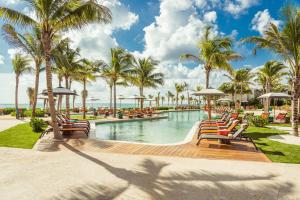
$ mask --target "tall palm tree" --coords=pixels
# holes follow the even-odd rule
[[[73,95],[73,100],[72,105],[73,111],[75,107],[75,103],[76,95]],[[73,90],[74,94],[77,94],[77,91],[75,90]]]
[[[250,69],[244,68],[240,68],[242,69],[234,70],[228,75],[227,74],[223,75],[230,79],[230,81],[228,84],[233,86],[234,95],[234,102],[237,102],[237,94],[238,90],[240,94],[240,102],[242,102],[242,97],[244,89],[249,88],[249,84],[250,85],[253,83],[251,82],[254,77],[254,75],[251,71]],[[237,107],[237,104],[236,105]]]
[[[199,57],[191,54],[184,54],[180,56],[181,59],[185,59],[195,61],[199,63],[204,63],[204,67],[206,76],[205,80],[206,82],[206,89],[210,88],[209,87],[209,83],[210,75],[211,71],[218,69],[228,71],[232,71],[231,64],[230,66],[229,61],[238,59],[241,57],[232,50],[232,40],[228,37],[224,37],[212,36],[212,27],[208,26],[205,31],[203,38],[199,41],[198,46],[200,50]]]
[[[167,102],[169,107],[170,98],[171,100],[174,96],[174,94],[170,91],[168,91],[167,94]]]
[[[183,95],[180,96],[181,106],[183,105],[183,101],[185,100],[185,96]]]
[[[99,72],[99,68],[92,62],[86,59],[83,59],[79,65],[80,65],[80,68],[78,68],[78,74],[77,72],[75,77],[74,75],[74,80],[75,80],[83,84],[83,89],[81,93],[82,97],[83,113],[83,119],[86,119],[86,100],[88,96],[87,85],[90,81],[95,81],[96,79],[96,78],[95,74]]]
[[[35,84],[32,105],[32,117],[35,117],[35,114],[37,102],[37,98],[39,87],[39,80],[40,72],[45,69],[42,66],[42,64],[44,59],[43,54],[43,49],[41,41],[41,34],[38,28],[34,26],[32,33],[26,33],[23,35],[17,32],[13,26],[9,24],[5,24],[2,28],[3,35],[6,41],[12,46],[16,48],[20,48],[32,58],[35,64]]]
[[[267,93],[272,92],[272,91],[274,84],[281,81],[283,76],[289,75],[283,70],[286,69],[286,66],[280,62],[276,61],[269,61],[265,63],[265,64],[262,68],[258,69],[257,76],[259,76],[259,81],[263,81],[262,84],[263,84],[262,87],[265,88],[266,92]]]
[[[175,83],[176,97],[176,106],[178,106],[179,94],[183,92],[184,90],[184,85],[179,83]]]
[[[34,98],[34,91],[35,93],[34,88],[30,87],[29,87],[27,89],[27,96],[28,94],[30,108],[34,107],[33,106]]]
[[[251,42],[257,44],[254,50],[254,54],[257,49],[266,48],[271,50],[283,58],[283,59],[288,65],[291,72],[292,82],[292,123],[293,133],[295,136],[299,136],[298,129],[298,99],[300,96],[300,46],[300,8],[295,5],[290,4],[282,9],[282,14],[284,18],[282,20],[283,24],[279,27],[274,24],[275,23],[270,23],[266,30],[264,32],[263,36],[255,36],[247,38],[242,41],[247,42]]]
[[[20,54],[16,54],[13,59],[12,62],[13,69],[16,77],[15,78],[16,82],[15,89],[15,102],[16,114],[16,118],[19,119],[18,106],[18,100],[19,82],[20,76],[25,73],[31,71],[30,63],[30,59],[26,58],[28,57],[23,56]]]
[[[134,60],[133,64],[133,68],[131,72],[131,80],[132,84],[138,87],[139,89],[140,96],[144,96],[144,89],[147,88],[156,88],[164,84],[164,79],[163,81],[164,75],[161,73],[155,72],[158,62],[154,60],[150,57],[147,58]],[[141,109],[143,109],[143,105],[144,101],[142,98],[140,104]]]
[[[116,88],[117,84],[127,85],[126,84],[127,80],[129,79],[129,75],[132,70],[132,55],[131,55],[123,49],[119,48],[112,48],[110,54],[111,52],[110,64],[108,65],[103,66],[102,70],[101,71],[102,76],[107,77],[109,77],[113,84],[113,115],[114,119],[116,117],[117,101]]]
[[[256,82],[257,80],[259,84],[260,82],[267,93],[271,92],[274,87],[281,81],[282,77],[287,75],[287,72],[282,71],[287,67],[280,62],[274,61],[267,61],[264,66],[258,70]],[[270,100],[266,100],[265,103],[265,112],[268,112],[269,108]]]
[[[198,92],[202,90],[204,88],[200,85],[197,85],[194,90],[196,92]],[[202,97],[198,96],[198,103],[200,107],[201,98]]]
[[[3,19],[8,22],[22,27],[38,27],[41,34],[41,39],[43,47],[46,69],[46,77],[49,105],[51,117],[51,121],[53,128],[54,136],[56,139],[60,139],[61,135],[57,124],[54,100],[52,88],[51,52],[53,44],[53,38],[56,33],[73,29],[79,29],[87,24],[99,22],[107,23],[111,21],[111,13],[109,9],[99,4],[93,0],[83,1],[85,0],[27,0],[28,4],[27,7],[35,13],[34,18],[16,10],[4,7],[0,7],[0,19]]]
[[[190,101],[189,90],[189,86],[185,81],[183,84],[184,89],[187,93],[188,106],[190,106]]]
[[[165,96],[161,96],[161,100],[162,104],[161,103],[162,107],[165,100]]]
[[[77,76],[77,73],[82,73],[79,69],[81,60],[79,57],[79,48],[75,49],[71,49],[67,43],[66,45],[60,46],[53,51],[53,57],[57,67],[57,70],[61,77],[63,77],[65,81],[65,88],[70,89],[71,89],[71,84],[72,78]],[[67,116],[70,116],[70,98],[67,94],[66,99],[66,112]]]

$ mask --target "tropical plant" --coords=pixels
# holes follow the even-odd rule
[[[287,63],[291,73],[292,81],[292,123],[293,133],[295,136],[299,136],[298,129],[298,110],[297,106],[300,95],[300,35],[300,9],[295,5],[290,4],[282,9],[282,13],[283,17],[281,26],[279,27],[271,22],[268,26],[264,32],[262,36],[255,36],[243,39],[244,42],[249,42],[257,44],[254,50],[255,54],[257,49],[265,48],[269,49],[273,51],[281,57]]]
[[[198,92],[202,90],[204,88],[200,85],[197,85],[193,91]],[[198,95],[198,100],[197,101],[198,105],[200,105],[201,99],[200,95],[199,97]]]
[[[30,87],[27,88],[27,93],[29,100],[29,104],[31,108],[33,108],[33,104],[34,100],[35,96],[34,98],[34,92],[35,94],[34,88]]]
[[[180,56],[181,59],[185,59],[195,61],[200,63],[204,63],[204,67],[206,76],[205,79],[206,83],[205,88],[208,89],[209,87],[209,83],[210,73],[214,70],[218,69],[219,70],[224,70],[229,72],[232,71],[231,64],[230,66],[229,61],[238,59],[241,57],[232,50],[232,40],[228,37],[221,37],[212,35],[212,26],[207,26],[203,38],[199,41],[198,46],[200,50],[199,57],[191,54],[184,54]]]
[[[167,101],[169,107],[170,98],[172,100],[174,96],[174,94],[172,92],[168,91],[166,95],[167,95]]]
[[[76,90],[73,90],[74,94],[76,94],[76,95],[73,95],[73,100],[72,105],[73,111],[75,107],[75,101],[77,94],[77,92]]]
[[[185,96],[183,95],[180,96],[181,106],[183,105],[183,101],[185,100]]]
[[[183,92],[185,87],[184,84],[176,83],[175,83],[176,97],[176,106],[178,106],[179,94]]]
[[[4,7],[0,7],[0,19],[4,19],[6,22],[23,27],[38,27],[41,34],[41,39],[43,47],[46,69],[46,77],[49,105],[51,117],[51,121],[53,128],[54,136],[56,139],[60,139],[61,135],[57,124],[54,100],[52,89],[51,53],[53,42],[53,38],[56,33],[73,29],[79,29],[85,25],[90,23],[101,22],[107,23],[111,21],[111,14],[109,9],[92,0],[87,1],[81,0],[27,0],[29,5],[27,7],[35,13],[34,17],[24,14],[16,10]]]
[[[139,90],[140,96],[144,96],[144,89],[147,88],[156,88],[159,86],[164,84],[164,79],[163,81],[164,75],[161,73],[155,72],[158,62],[154,60],[150,57],[147,58],[134,60],[133,64],[133,68],[131,72],[131,83],[139,88]],[[142,110],[144,101],[142,98],[141,100],[140,106]]]
[[[244,91],[249,90],[250,85],[252,85],[252,79],[254,78],[254,74],[252,73],[250,69],[244,68],[240,68],[242,69],[234,70],[228,75],[228,74],[223,75],[230,79],[229,86],[232,84],[234,93],[234,102],[237,102],[237,97],[236,95],[239,90],[240,96],[240,101],[238,102],[242,102],[242,95],[246,92]],[[236,103],[235,105],[237,105]],[[236,108],[237,110],[237,107]]]
[[[35,64],[35,84],[32,105],[32,117],[35,117],[35,114],[37,102],[37,98],[39,87],[39,80],[40,72],[45,69],[42,66],[43,60],[43,49],[41,41],[41,35],[40,30],[36,27],[35,26],[32,32],[33,33],[26,33],[23,35],[17,32],[13,26],[9,24],[5,24],[2,28],[3,35],[6,41],[13,47],[21,49],[32,58]]]
[[[18,110],[19,112],[18,105],[18,100],[19,84],[20,76],[27,72],[29,72],[32,70],[30,66],[30,59],[28,59],[28,57],[23,56],[20,54],[16,54],[13,59],[12,62],[13,69],[16,77],[15,78],[16,82],[15,91],[15,102],[16,116],[17,120],[19,117],[19,115]]]
[[[95,63],[90,61],[86,59],[84,59],[79,63],[77,63],[81,66],[78,69],[78,74],[77,72],[75,77],[74,75],[74,80],[75,80],[83,84],[83,89],[81,93],[82,97],[83,113],[83,119],[86,119],[86,110],[87,112],[86,105],[86,100],[88,96],[87,85],[90,81],[95,81],[96,79],[95,73],[99,72],[99,69]]]
[[[164,104],[165,98],[165,96],[161,96],[161,106],[165,105]]]
[[[65,81],[65,88],[67,89],[71,89],[71,85],[72,79],[73,79],[79,74],[77,73],[81,73],[80,67],[80,62],[83,60],[78,57],[80,56],[79,52],[79,48],[75,49],[70,48],[68,42],[64,42],[66,43],[63,45],[59,45],[54,49],[53,54],[53,58],[56,64],[56,67],[55,72],[59,74],[60,78],[59,78],[61,83],[63,77]],[[69,95],[66,95],[66,112],[67,116],[70,116],[70,99]]]
[[[116,118],[117,101],[116,88],[117,85],[126,85],[129,78],[130,72],[132,72],[132,55],[131,55],[123,49],[121,48],[112,48],[110,52],[111,53],[110,64],[108,65],[103,65],[103,67],[101,70],[101,76],[109,78],[112,81],[113,85],[113,117]]]

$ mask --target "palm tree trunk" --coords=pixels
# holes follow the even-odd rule
[[[292,103],[292,125],[293,135],[295,136],[299,136],[298,127],[298,96],[297,92],[299,89],[298,83],[300,78],[300,77],[296,77],[293,82],[293,86]]]
[[[178,104],[179,98],[178,100],[179,95],[177,91],[176,96],[176,106],[178,106]]]
[[[71,96],[67,95],[66,96],[66,113],[69,118],[70,116],[70,108],[69,97]],[[67,76],[65,76],[65,85],[66,89],[69,89],[69,81]]]
[[[84,85],[83,94],[83,98],[82,96],[83,100],[83,119],[86,119],[86,98],[87,94],[86,87],[86,80],[83,80],[83,87]]]
[[[114,95],[113,102],[113,117],[116,118],[117,103],[116,102],[116,83],[114,83],[113,86],[113,97]]]
[[[40,63],[37,61],[35,61],[35,67],[36,65],[35,70],[36,68],[35,77],[35,81],[34,96],[32,107],[32,116],[30,117],[34,118],[35,116],[36,111],[37,99],[39,87],[39,83],[40,67]]]
[[[210,102],[210,98],[211,97],[207,96],[207,102],[208,114],[208,118],[210,121],[211,117],[211,109]],[[210,70],[206,70],[206,89],[210,88],[209,87],[210,72]]]
[[[112,109],[112,104],[113,90],[113,86],[112,85],[108,86],[110,87],[110,109]]]
[[[143,109],[144,99],[141,99],[140,102],[140,109],[142,110]],[[140,95],[142,98],[143,94],[143,87],[140,87],[139,91],[140,89]]]
[[[54,138],[56,139],[60,139],[63,137],[62,136],[59,129],[56,118],[55,104],[54,99],[52,85],[52,81],[51,62],[51,42],[50,33],[45,31],[43,32],[42,33],[42,39],[44,50],[45,59],[46,67],[46,74],[47,90],[48,94],[49,106],[51,118],[51,124],[53,128]]]
[[[19,81],[19,75],[16,75],[16,80],[15,95],[15,103],[16,115],[16,119],[19,119],[19,115],[18,102],[18,95]]]
[[[57,100],[57,112],[59,112],[60,114],[61,110],[62,100],[62,95],[59,95],[58,99]],[[62,87],[62,78],[60,77],[58,77],[59,81],[59,87]]]
[[[76,95],[73,95],[73,104],[72,102],[73,112],[74,112],[75,105],[75,101]]]

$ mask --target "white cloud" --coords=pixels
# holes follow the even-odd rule
[[[74,47],[80,47],[82,56],[92,59],[103,59],[108,62],[109,53],[109,49],[118,46],[117,40],[113,37],[112,33],[117,30],[128,30],[131,26],[137,22],[139,17],[135,14],[131,12],[128,7],[123,4],[118,0],[113,0],[109,1],[105,0],[98,0],[99,3],[107,7],[111,10],[113,19],[112,23],[104,25],[102,24],[93,24],[86,26],[80,31],[71,31],[65,34],[67,37],[71,38]]]
[[[25,53],[21,50],[23,49],[17,48],[9,48],[11,49],[7,49],[9,50],[7,51],[10,57],[10,59],[13,59],[14,58],[16,54],[22,54],[20,53],[24,54]]]
[[[189,0],[162,0],[160,6],[160,15],[155,17],[155,22],[144,28],[145,36],[144,40],[145,42],[145,50],[141,53],[145,56],[152,56],[157,59],[163,62],[175,63],[179,61],[179,56],[184,53],[192,53],[196,54],[198,52],[197,45],[197,41],[202,37],[204,28],[206,27],[208,23],[211,23],[215,21],[217,16],[214,11],[204,14],[203,19],[198,18],[197,14],[196,9],[195,1]]]
[[[264,32],[271,22],[278,26],[280,23],[280,21],[278,20],[273,19],[270,14],[268,9],[263,10],[265,11],[261,11],[257,12],[252,20],[252,29],[257,31],[262,35],[263,35],[263,31]]]
[[[224,5],[224,10],[232,14],[236,17],[243,13],[249,8],[253,6],[258,4],[259,2],[259,0],[225,0]]]
[[[19,0],[4,0],[4,2],[2,3],[7,4],[16,4],[22,2]]]
[[[214,23],[216,21],[217,17],[217,13],[214,11],[210,11],[212,12],[208,12],[204,14],[204,21]]]
[[[0,64],[4,64],[4,58],[5,60],[4,56],[0,55]]]

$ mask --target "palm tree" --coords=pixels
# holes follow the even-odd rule
[[[184,85],[183,84],[175,83],[176,97],[176,106],[178,106],[179,94],[184,91]]]
[[[243,92],[244,91],[253,83],[251,82],[254,77],[254,75],[251,71],[251,70],[246,68],[242,68],[237,70],[232,71],[229,75],[225,74],[224,76],[228,77],[230,81],[229,85],[232,84],[234,92],[234,102],[238,101],[237,100],[236,94],[238,90],[240,93],[240,102],[242,102],[242,98]],[[237,104],[235,105],[237,106]],[[237,109],[237,107],[235,108]]]
[[[104,65],[101,71],[101,76],[107,77],[112,81],[113,85],[113,115],[114,119],[116,117],[117,101],[116,92],[116,88],[117,84],[127,85],[126,84],[127,80],[129,79],[129,75],[132,70],[131,65],[132,67],[132,56],[127,52],[123,49],[119,48],[112,48],[111,51],[111,60],[109,65]]]
[[[288,65],[291,72],[292,82],[292,120],[293,135],[299,136],[298,129],[298,110],[297,106],[300,95],[300,58],[299,54],[300,50],[300,9],[295,5],[291,4],[282,9],[283,18],[281,27],[276,26],[274,23],[270,23],[266,30],[264,32],[263,36],[255,36],[247,38],[242,41],[247,42],[251,42],[257,44],[254,50],[254,54],[257,49],[266,48],[271,50],[283,58],[283,59]]]
[[[169,105],[170,97],[171,99],[175,96],[174,95],[172,92],[168,91],[167,93],[167,97],[168,107]]]
[[[183,101],[185,100],[185,96],[183,95],[180,96],[181,106],[183,105]]]
[[[189,96],[190,98],[189,93],[189,86],[185,81],[183,84],[184,89],[187,93],[188,106],[190,106],[190,99]]]
[[[74,79],[79,82],[83,84],[83,89],[81,93],[82,97],[83,113],[83,119],[86,119],[86,100],[88,96],[87,85],[90,81],[95,81],[96,79],[95,73],[99,72],[99,70],[97,66],[92,62],[85,59],[83,59],[79,65],[82,67],[78,68],[78,74],[77,72],[75,77],[74,75]]]
[[[162,107],[165,100],[165,96],[162,96],[161,99],[162,105],[161,103]]]
[[[231,94],[233,100],[234,100],[234,96],[236,91],[234,84],[231,82],[225,82],[221,84],[218,89],[220,90],[226,94]]]
[[[30,108],[34,107],[33,106],[34,98],[34,91],[35,93],[34,88],[30,87],[29,87],[27,89],[27,96],[28,94]]]
[[[160,92],[158,92],[157,95],[156,99],[157,99],[156,103],[157,101],[157,107],[161,106],[160,105]]]
[[[153,95],[148,95],[148,98],[151,99],[155,98],[154,97]],[[150,100],[149,102],[150,104],[150,108],[152,105],[152,101]]]
[[[262,84],[263,88],[264,89],[266,93],[272,92],[274,87],[280,82],[282,77],[287,75],[287,73],[282,70],[286,69],[286,66],[281,63],[282,62],[272,61],[267,61],[264,66],[258,70],[257,77],[259,77],[255,80]],[[270,101],[268,100],[266,100],[265,104],[266,104],[265,108],[265,112],[268,112],[269,108]]]
[[[54,60],[56,64],[57,70],[57,71],[61,77],[60,78],[60,82],[62,79],[61,80],[62,76],[65,80],[65,88],[70,89],[71,89],[71,85],[72,79],[73,78],[77,76],[77,73],[81,73],[79,69],[81,60],[79,57],[79,50],[78,48],[74,50],[70,48],[68,43],[66,43],[66,44],[58,46],[53,53]],[[70,116],[70,98],[67,94],[66,97],[66,112],[67,116]]]
[[[224,37],[212,36],[212,27],[208,26],[205,31],[203,38],[199,42],[198,46],[200,50],[199,57],[191,54],[185,54],[180,56],[181,59],[193,60],[199,63],[204,63],[204,67],[206,76],[206,89],[210,88],[209,87],[209,80],[211,71],[216,69],[228,71],[232,71],[229,61],[238,59],[241,57],[232,50],[232,40],[228,37]]]
[[[202,90],[204,88],[200,85],[197,85],[194,90],[196,92],[198,92]],[[198,96],[198,100],[197,100],[200,107],[201,98],[200,100],[200,98],[202,97]]]
[[[133,68],[131,72],[132,75],[131,80],[132,83],[139,88],[140,96],[144,96],[144,89],[147,88],[156,88],[164,84],[164,80],[163,79],[164,75],[161,73],[155,72],[158,62],[154,60],[150,57],[142,59],[134,60]],[[140,104],[141,109],[143,109],[143,105],[144,101],[142,98]]]
[[[61,135],[57,124],[54,100],[52,89],[51,53],[53,42],[53,38],[57,32],[74,29],[79,29],[83,26],[90,23],[101,22],[107,23],[111,21],[111,14],[108,8],[98,4],[96,1],[91,0],[87,1],[81,0],[27,0],[29,10],[34,11],[35,15],[33,18],[20,12],[19,11],[4,7],[0,7],[0,19],[19,26],[22,27],[38,27],[41,34],[41,43],[42,41],[46,68],[46,77],[49,105],[51,117],[51,121],[53,128],[54,136],[56,139],[60,139]]]
[[[72,105],[73,111],[75,107],[75,103],[76,95],[73,95],[73,100]],[[74,94],[77,94],[77,91],[75,90],[73,90]]]
[[[16,79],[15,94],[15,102],[16,114],[16,118],[19,119],[18,106],[18,98],[19,82],[20,76],[25,73],[31,71],[31,69],[30,64],[29,66],[30,61],[27,57],[23,56],[20,54],[16,54],[12,61],[12,64],[14,72],[16,76],[15,81]]]
[[[40,72],[45,69],[43,67],[42,69],[43,57],[43,49],[41,41],[41,34],[38,28],[36,27],[34,28],[32,33],[27,33],[23,35],[17,32],[14,27],[9,24],[5,24],[2,28],[3,35],[6,41],[12,46],[16,48],[20,48],[30,56],[34,60],[35,66],[35,84],[33,97],[32,106],[32,117],[35,117],[35,113],[37,101],[37,97],[39,88],[39,80]]]

